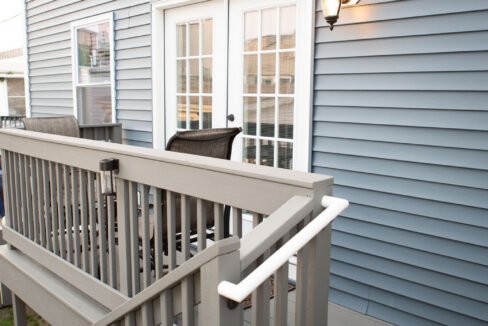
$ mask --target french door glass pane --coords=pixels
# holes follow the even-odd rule
[[[296,61],[295,54],[296,32],[296,7],[292,5],[251,11],[244,13],[244,27],[243,80],[243,158],[245,162],[290,169],[293,161],[293,152],[295,101],[295,67]]]
[[[213,19],[202,19],[202,20],[187,22],[177,25],[177,74],[176,78],[177,88],[177,129],[199,129],[212,127],[212,120],[213,102],[212,98],[213,90]]]
[[[81,124],[95,124],[108,123],[112,122],[111,86],[89,86],[85,87],[77,87],[78,115]]]
[[[86,84],[91,83],[97,83],[110,82],[110,31],[109,33],[110,24],[106,22],[84,27],[77,29],[78,68],[78,83]]]

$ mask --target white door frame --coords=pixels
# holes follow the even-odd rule
[[[295,136],[294,157],[300,157],[294,163],[294,170],[309,172],[311,167],[311,138],[312,134],[313,90],[314,39],[315,23],[315,0],[296,0],[297,8],[297,26],[296,32],[298,36],[296,47],[301,50],[296,59],[300,64],[300,72],[296,77],[296,90],[296,103],[300,103],[300,114],[295,114]],[[165,69],[164,65],[165,59],[164,45],[165,41],[164,14],[165,10],[177,7],[207,1],[205,0],[160,0],[152,3],[152,34],[153,108],[153,147],[157,149],[164,149],[166,144],[165,129]],[[228,2],[233,0],[225,0],[228,8]]]

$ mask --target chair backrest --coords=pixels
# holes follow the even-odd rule
[[[64,116],[60,117],[50,117],[28,118],[24,119],[24,124],[26,130],[46,133],[58,135],[74,137],[79,138],[80,136],[79,125],[77,119],[73,116]]]
[[[232,146],[234,139],[242,130],[241,128],[221,128],[219,129],[207,129],[195,130],[178,132],[169,140],[166,150],[171,151],[185,153],[223,159],[231,159]]]

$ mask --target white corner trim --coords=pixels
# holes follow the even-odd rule
[[[153,149],[164,149],[165,141],[165,96],[164,79],[165,69],[164,64],[165,60],[164,51],[164,7],[156,7],[156,3],[153,3],[152,10],[152,94],[153,101],[152,105],[153,117]]]
[[[22,13],[23,19],[24,37],[23,48],[24,70],[24,87],[25,99],[26,117],[31,117],[32,115],[31,101],[30,90],[30,75],[29,64],[28,41],[28,37],[27,18],[26,20],[27,14],[26,1],[22,1],[22,6],[23,10]]]
[[[295,85],[296,89],[295,112],[295,130],[294,135],[295,139],[294,154],[294,170],[306,172],[310,172],[311,168],[311,154],[312,150],[311,146],[313,110],[314,50],[315,20],[315,0],[297,0],[297,28],[296,33],[301,36],[297,38],[297,53],[297,68],[300,64],[300,71],[304,73],[297,73]]]
[[[109,22],[110,42],[110,57],[111,87],[112,121],[114,124],[117,120],[116,115],[116,100],[115,57],[115,42],[114,19],[113,11],[105,14],[98,15],[75,21],[71,23],[71,42],[72,64],[72,79],[73,101],[73,114],[78,120],[78,104],[77,99],[78,73],[78,69],[77,32],[76,34],[77,29],[90,25],[98,23]]]

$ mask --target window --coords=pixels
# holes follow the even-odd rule
[[[26,112],[25,99],[24,82],[24,78],[10,78],[6,80],[7,82],[7,86],[8,108],[8,115],[16,115],[25,116]]]
[[[286,6],[246,12],[244,19],[244,31],[245,35],[244,46],[243,117],[243,158],[245,162],[275,167],[291,169],[293,160],[294,125],[295,89],[295,41],[296,37],[295,24],[296,11],[295,6]]]
[[[88,21],[84,21],[73,23],[73,64],[75,111],[75,115],[82,124],[95,124],[115,122],[114,110],[113,71],[113,56],[112,19],[111,15],[102,17],[93,17]]]

